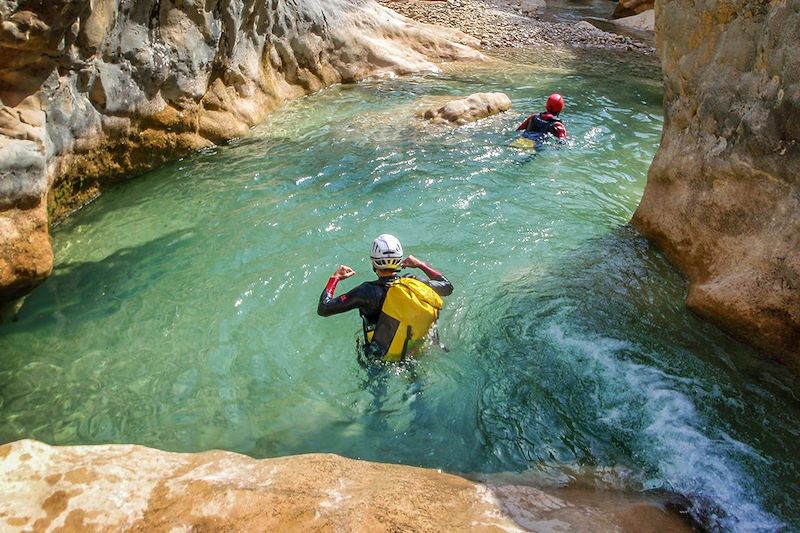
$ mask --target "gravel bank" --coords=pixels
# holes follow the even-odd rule
[[[652,47],[629,37],[605,32],[596,28],[587,22],[567,23],[546,22],[533,15],[521,12],[515,0],[376,0],[381,4],[390,8],[403,15],[418,21],[458,29],[481,40],[481,44],[487,49],[539,46],[551,46],[629,50],[654,53]]]

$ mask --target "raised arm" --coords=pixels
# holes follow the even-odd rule
[[[453,286],[445,276],[424,262],[411,255],[403,260],[402,266],[406,268],[418,268],[423,271],[428,278],[429,278],[428,285],[441,296],[449,296],[453,291]]]
[[[339,281],[355,275],[355,271],[346,265],[341,265],[330,277],[327,284],[320,297],[317,311],[319,315],[324,317],[333,315],[348,311],[359,306],[359,299],[354,297],[349,292],[338,297],[334,296],[336,287]],[[350,292],[354,292],[357,288]]]

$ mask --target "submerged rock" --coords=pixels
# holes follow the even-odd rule
[[[0,479],[5,493],[0,502],[0,529],[7,531],[237,531],[507,531],[538,530],[676,532],[693,530],[675,511],[666,511],[658,498],[589,489],[540,489],[523,485],[477,483],[437,471],[406,466],[357,461],[330,454],[314,454],[257,460],[231,452],[215,451],[196,454],[177,454],[131,445],[52,447],[33,441],[25,440],[0,446]]]
[[[352,0],[313,0],[293,1],[229,0],[166,2],[155,0],[53,0],[45,2],[0,2],[0,292],[0,304],[26,290],[47,275],[52,265],[46,209],[56,218],[97,195],[102,182],[112,176],[143,171],[184,153],[245,134],[283,100],[312,92],[330,84],[355,81],[374,74],[437,70],[434,61],[483,58],[474,48],[479,41],[460,32],[417,23],[375,3]]]
[[[728,1],[704,1],[672,0],[656,4],[657,46],[663,68],[665,87],[665,123],[662,141],[649,172],[643,198],[633,218],[633,224],[662,249],[690,280],[687,302],[691,308],[741,338],[761,348],[765,354],[800,370],[800,171],[800,13],[797,2],[746,5]]]
[[[418,116],[434,123],[448,123],[461,125],[509,110],[511,106],[511,101],[505,93],[476,93],[467,97],[449,101],[445,105],[431,108],[417,114]]]

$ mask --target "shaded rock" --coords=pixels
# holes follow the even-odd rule
[[[377,4],[355,0],[264,1],[260,0],[187,0],[179,2],[152,0],[54,0],[46,2],[0,2],[0,229],[0,305],[25,287],[31,287],[49,272],[53,254],[49,251],[45,208],[54,220],[97,195],[104,183],[115,176],[140,172],[196,149],[245,134],[283,100],[312,92],[334,83],[355,81],[371,75],[438,70],[434,62],[484,58],[473,48],[479,41],[458,31],[419,24]]]
[[[795,2],[744,5],[725,0],[719,2],[671,0],[656,4],[656,39],[664,74],[665,94],[665,126],[661,144],[650,169],[643,198],[632,220],[636,228],[658,245],[689,279],[688,306],[735,335],[761,348],[765,354],[800,370],[800,154],[800,13]]]
[[[503,93],[476,93],[465,98],[449,101],[445,105],[428,109],[419,113],[418,116],[434,123],[448,123],[461,125],[509,110],[511,106],[511,102],[508,96]]]
[[[654,0],[620,0],[612,15],[613,18],[621,18],[633,16],[649,10],[654,10]]]
[[[5,491],[0,503],[0,522],[4,531],[216,531],[494,531],[551,530],[555,524],[559,530],[586,531],[678,532],[692,530],[676,512],[665,512],[663,501],[653,497],[582,489],[540,489],[522,485],[476,483],[453,475],[425,469],[352,460],[329,454],[314,454],[259,460],[228,452],[217,451],[195,454],[170,453],[139,446],[119,445],[52,447],[27,439],[0,447],[0,479]]]

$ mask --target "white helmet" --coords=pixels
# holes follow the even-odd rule
[[[382,234],[375,239],[372,244],[370,255],[374,270],[400,270],[403,253],[401,242],[395,236],[388,234]]]

